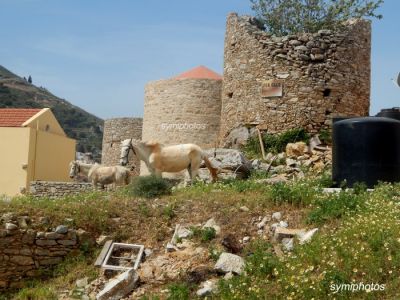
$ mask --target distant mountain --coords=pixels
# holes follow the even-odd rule
[[[45,87],[37,87],[33,84],[29,83],[27,79],[19,77],[0,65],[0,108],[39,108],[50,107],[68,136],[77,140],[77,151],[82,152],[93,152],[94,157],[99,159],[101,155],[102,140],[103,124],[103,120],[70,103],[63,99],[59,98],[52,94]]]

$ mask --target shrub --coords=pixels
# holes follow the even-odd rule
[[[157,197],[162,195],[166,195],[171,193],[171,186],[169,182],[164,179],[160,177],[153,175],[148,176],[140,176],[135,178],[131,184],[131,190],[133,195],[139,197],[152,198]]]
[[[216,232],[214,228],[210,227],[203,228],[195,227],[194,226],[190,228],[193,233],[193,237],[198,238],[203,242],[206,242],[211,240],[215,238],[216,236]]]
[[[189,299],[190,293],[189,287],[187,284],[183,283],[177,283],[169,286],[169,295],[167,299],[168,300],[184,300]]]
[[[321,224],[331,219],[336,219],[341,217],[346,214],[351,214],[357,212],[360,208],[364,207],[368,194],[364,191],[362,185],[353,191],[342,191],[336,194],[330,195],[327,199],[326,197],[322,197],[316,200],[317,207],[309,213],[308,218],[308,223],[314,223]]]
[[[371,17],[382,18],[382,16],[375,13],[384,0],[343,0],[339,1],[315,0],[311,1],[307,0],[250,0],[252,4],[252,8],[256,13],[258,18],[269,32],[278,35],[286,35],[301,32],[316,32],[321,29],[329,29],[333,30],[342,28],[344,21],[354,18]]]
[[[309,182],[305,181],[297,181],[299,182],[287,183],[278,183],[271,186],[268,197],[276,203],[274,204],[280,205],[284,203],[288,203],[292,205],[299,206],[304,206],[308,205],[313,202],[315,196],[317,191]]]
[[[266,152],[270,152],[277,153],[285,151],[286,146],[288,143],[292,143],[300,141],[308,142],[310,138],[309,134],[305,130],[301,128],[291,129],[283,133],[279,134],[264,134],[262,138],[263,138],[264,148]],[[244,148],[244,150],[249,157],[253,157],[261,155],[261,150],[258,137],[251,137]]]

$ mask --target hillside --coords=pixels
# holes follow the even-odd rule
[[[45,87],[37,87],[26,80],[14,74],[0,65],[0,108],[41,108],[50,107],[68,136],[77,140],[77,151],[84,152],[93,152],[95,158],[100,159],[102,140],[103,120],[93,115],[63,99],[59,98],[51,93]]]

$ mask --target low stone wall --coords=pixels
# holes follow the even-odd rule
[[[44,197],[57,198],[62,197],[68,195],[72,195],[81,193],[87,191],[91,191],[92,187],[91,183],[79,182],[61,182],[39,181],[32,181],[30,184],[29,194],[38,197]]]
[[[21,279],[35,277],[40,275],[40,270],[44,268],[48,268],[61,262],[65,256],[73,250],[78,248],[80,243],[80,235],[85,231],[69,229],[67,226],[60,225],[53,232],[43,232],[32,229],[25,228],[16,224],[23,222],[19,218],[17,222],[5,221],[0,230],[0,290],[11,288],[18,288],[22,286]]]

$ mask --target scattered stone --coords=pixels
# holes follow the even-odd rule
[[[55,230],[56,233],[62,234],[66,234],[68,231],[68,227],[64,225],[59,225]]]
[[[147,248],[144,250],[144,253],[146,258],[150,256],[153,252],[151,249]]]
[[[112,239],[112,237],[107,235],[100,235],[96,240],[96,244],[100,246],[102,246],[108,241]]]
[[[88,277],[84,277],[84,278],[76,280],[76,287],[79,288],[85,288],[88,284]]]
[[[6,213],[1,216],[0,221],[4,223],[15,223],[17,222],[17,218],[15,214],[11,212],[7,213]]]
[[[240,210],[244,212],[248,212],[250,209],[249,208],[245,206],[241,206],[240,209]]]
[[[286,147],[286,151],[285,152],[287,157],[295,158],[299,156],[301,156],[306,152],[308,151],[308,147],[307,147],[306,143],[302,142],[297,142],[295,143],[288,143]]]
[[[245,236],[242,241],[244,242],[242,243],[248,243],[250,241],[250,237],[249,236]]]
[[[285,221],[280,221],[279,223],[279,227],[286,228],[288,227],[288,223]]]
[[[261,220],[262,221],[257,224],[257,228],[260,229],[264,228],[267,222],[271,220],[266,216]]]
[[[215,280],[208,280],[201,285],[203,286],[201,289],[197,290],[196,295],[200,297],[203,297],[211,295],[216,288],[216,284]]]
[[[242,273],[244,269],[245,263],[242,257],[239,256],[234,254],[223,252],[220,256],[218,260],[215,265],[214,269],[218,271],[218,272],[227,273],[232,272],[236,274],[240,274]]]
[[[275,221],[280,221],[282,217],[282,216],[281,212],[274,212],[272,215],[272,219],[277,220]]]
[[[225,274],[224,277],[225,280],[228,280],[234,277],[234,273],[233,272],[229,272]]]
[[[18,226],[12,223],[6,223],[5,225],[5,229],[8,231],[13,231],[18,229]]]
[[[202,228],[204,229],[208,227],[209,228],[214,228],[215,231],[217,235],[219,234],[221,230],[220,226],[218,226],[215,220],[213,219],[215,218],[212,218],[208,220]]]
[[[135,270],[132,269],[124,272],[117,276],[106,284],[104,288],[97,294],[96,299],[99,300],[117,300],[122,298],[129,294],[137,285],[139,280],[139,277]]]

